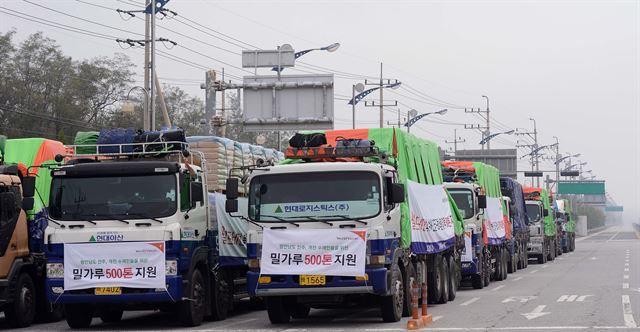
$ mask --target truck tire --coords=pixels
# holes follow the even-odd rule
[[[411,279],[413,278],[414,282],[419,282],[417,279],[417,274],[412,262],[409,262],[405,269],[404,278],[405,291],[404,294],[403,309],[402,316],[407,317],[411,316]],[[420,287],[422,285],[417,285]]]
[[[449,288],[448,301],[454,301],[456,297],[457,293],[458,283],[460,279],[459,275],[460,271],[452,254],[448,258],[448,264],[450,277],[449,278]]]
[[[555,239],[554,241],[549,249],[549,254],[548,261],[553,261],[555,259],[556,255],[556,246]]]
[[[510,262],[509,261],[509,252],[507,248],[503,248],[502,250],[503,258],[502,263],[503,261],[503,266],[502,271],[503,275],[502,276],[502,280],[506,280],[508,277],[508,271]]]
[[[575,249],[575,233],[572,233],[571,238],[571,243],[570,250],[572,253]]]
[[[503,253],[502,248],[499,248],[496,254],[495,269],[494,268],[493,278],[495,281],[499,281],[503,280],[503,271],[502,271],[504,266],[503,261],[504,257]]]
[[[34,322],[36,311],[36,290],[32,279],[29,274],[23,272],[17,277],[15,292],[14,301],[6,305],[5,312],[6,320],[11,327],[17,328],[30,326]]]
[[[265,300],[269,319],[272,324],[285,324],[290,322],[291,316],[291,312],[290,312],[286,302],[286,298],[281,296],[274,296],[272,297],[266,297]]]
[[[93,306],[89,304],[65,304],[64,309],[66,317],[66,321],[69,327],[73,329],[84,329],[88,328],[91,324],[93,317]]]
[[[441,296],[438,301],[439,304],[444,304],[448,302],[449,294],[449,286],[451,277],[449,268],[447,260],[445,256],[440,256],[442,269],[441,268],[442,275],[440,279],[442,283],[442,291]]]
[[[290,313],[292,318],[301,319],[307,318],[309,316],[310,312],[310,306],[301,304],[298,304],[293,301],[291,303],[290,309]]]
[[[180,302],[178,306],[178,317],[183,326],[192,327],[201,325],[204,317],[205,310],[206,294],[205,296],[206,288],[205,283],[201,271],[196,267],[191,274],[189,281],[189,287],[185,295],[187,299]]]
[[[121,309],[107,309],[103,311],[101,311],[99,316],[102,322],[105,323],[111,323],[120,322],[122,319],[123,314],[123,310]]]
[[[471,276],[471,280],[472,286],[475,289],[480,289],[484,288],[484,259],[481,251],[479,258],[478,256],[478,267],[479,273],[474,274]]]
[[[522,251],[523,263],[523,267],[525,270],[528,266],[528,261],[529,257],[528,252],[528,243],[526,242],[522,244]]]
[[[508,269],[507,273],[512,273],[516,272],[518,264],[519,264],[518,259],[519,257],[518,246],[514,246],[514,251],[513,255],[509,250],[507,250],[508,262],[509,262]]]
[[[226,319],[230,310],[231,304],[230,302],[232,298],[231,291],[228,281],[224,277],[224,273],[220,272],[213,275],[211,279],[211,283],[212,287],[211,292],[212,297],[211,302],[211,317],[208,317],[214,321],[218,321]]]
[[[428,273],[428,303],[433,304],[438,302],[442,295],[442,286],[443,284],[441,279],[442,277],[442,260],[440,255],[436,255],[434,258],[434,263],[433,270]]]
[[[383,296],[381,297],[380,302],[381,315],[384,322],[398,322],[402,317],[404,297],[404,293],[407,291],[405,287],[401,271],[397,264],[393,264],[391,272],[391,295]]]
[[[491,260],[490,255],[485,254],[484,256],[483,269],[483,273],[484,287],[488,287],[490,285],[491,279]]]

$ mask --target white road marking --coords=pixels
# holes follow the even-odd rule
[[[625,266],[629,266],[629,263],[625,263]]]
[[[572,302],[579,296],[577,295],[562,295],[562,296],[558,298],[557,302]]]
[[[230,322],[227,324],[222,325],[220,326],[216,326],[216,328],[220,328],[224,329],[231,326],[248,323],[252,321],[254,321],[258,319],[256,318],[250,318],[252,319],[247,319],[239,321],[234,322]]]
[[[514,281],[518,281],[523,279],[523,277],[518,277],[514,279],[511,280]]]
[[[622,295],[622,299],[623,313],[625,324],[626,327],[635,328],[637,327],[636,323],[633,316],[630,300],[628,295]]]
[[[434,322],[438,320],[443,318],[443,316],[433,316],[432,319],[433,323]]]
[[[618,235],[620,231],[616,232],[612,237],[611,235],[611,239],[610,237],[606,242],[608,242],[612,240]]]
[[[623,279],[629,279],[629,275],[625,275],[624,274]]]
[[[534,270],[530,272],[530,274],[534,274],[534,273],[538,272],[538,270]]]
[[[594,256],[589,259],[593,260],[597,260],[598,259]]]
[[[460,304],[462,306],[467,306],[479,300],[481,298],[477,297],[473,297],[475,298],[471,298],[471,299]]]
[[[499,286],[498,286],[492,289],[492,291],[496,291],[505,287],[505,285],[501,285]]]
[[[585,301],[587,297],[593,296],[595,295],[583,295],[579,296],[576,300],[576,302],[583,302]]]
[[[542,268],[548,268],[548,265],[543,265]]]
[[[623,283],[622,286],[623,289],[628,289],[629,287],[629,283]]]
[[[515,302],[517,301],[521,303],[525,303],[538,297],[534,296],[511,296],[513,297],[509,297],[503,300],[502,303]]]
[[[541,317],[545,315],[550,314],[550,312],[543,312],[543,311],[546,306],[547,305],[540,305],[528,313],[523,313],[521,314],[529,320],[530,320]]]
[[[625,273],[626,272],[629,272],[629,268],[624,268]]]

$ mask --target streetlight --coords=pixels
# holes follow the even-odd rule
[[[352,92],[353,96],[351,100],[350,99],[347,104],[352,105],[352,112],[354,113],[353,117],[355,120],[355,105],[363,99],[368,95],[375,91],[379,89],[384,88],[398,89],[402,83],[398,81],[394,82],[394,83],[381,86],[374,87],[363,91],[356,95],[355,96],[355,91],[360,88],[357,84],[353,86]],[[355,121],[354,119],[353,127],[355,128]],[[364,86],[361,87],[364,88]],[[382,123],[381,126],[382,128]]]
[[[443,109],[438,111],[425,113],[418,115],[414,115],[418,113],[416,112],[418,111],[412,110],[409,111],[409,115],[412,117],[403,125],[407,127],[407,131],[410,132],[410,127],[420,120],[421,119],[427,116],[432,114],[436,114],[443,115],[447,113],[448,109]]]
[[[491,134],[482,139],[482,140],[478,143],[484,147],[484,144],[487,143],[493,138],[502,134],[506,134],[509,135],[514,133],[516,131],[514,130],[510,130],[508,131]]]
[[[310,53],[308,52],[319,50],[321,51],[334,52],[340,47],[340,43],[334,43],[324,47],[318,48],[309,49],[297,52],[294,54],[294,58],[297,59],[305,54]],[[272,71],[280,72],[285,69],[281,66],[279,70],[277,66],[272,68]]]
[[[143,87],[139,86],[133,86],[128,92],[125,100],[122,105],[121,110],[124,114],[125,113],[131,114],[135,112],[135,108],[136,104],[133,102],[129,100],[130,93],[135,89],[140,89],[145,92],[146,100],[150,99],[149,98],[149,91]]]
[[[357,83],[352,85],[352,101],[354,98],[355,100],[356,92],[360,93],[364,91],[364,84],[360,83]],[[352,103],[352,129],[356,129],[355,107],[356,103]]]

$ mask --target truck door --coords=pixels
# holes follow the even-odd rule
[[[12,187],[6,186],[2,186],[0,189],[0,257],[4,256],[10,244],[14,231],[15,231],[19,215],[19,210],[17,202],[16,190],[12,190]]]

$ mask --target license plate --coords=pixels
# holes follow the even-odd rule
[[[95,295],[121,295],[122,293],[122,289],[119,287],[103,287],[101,288],[95,288]]]
[[[299,284],[302,286],[311,286],[324,285],[326,284],[326,280],[325,276],[319,275],[300,275],[300,280]]]

